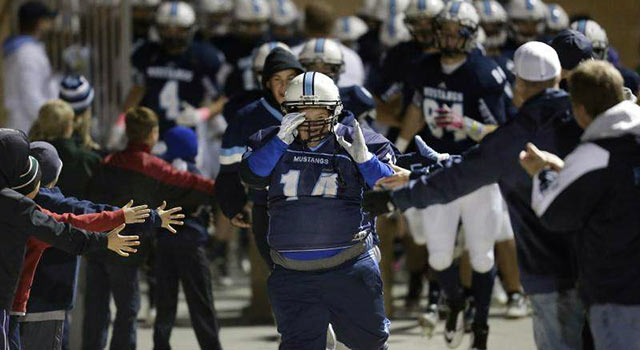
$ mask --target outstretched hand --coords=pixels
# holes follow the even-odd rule
[[[564,166],[564,161],[554,154],[544,151],[539,150],[533,143],[527,143],[526,150],[521,151],[519,155],[520,164],[531,177],[532,177],[543,169],[548,168],[555,171],[560,171]]]
[[[139,236],[135,235],[130,236],[126,235],[122,235],[118,234],[125,228],[126,224],[122,224],[108,233],[108,241],[107,248],[124,257],[128,257],[130,253],[136,253],[138,249],[132,248],[140,245]]]
[[[133,200],[130,200],[126,205],[122,207],[123,212],[124,210],[125,222],[127,224],[131,224],[144,223],[146,219],[150,216],[150,210],[147,205],[142,205],[133,207]]]
[[[173,234],[177,232],[171,225],[178,225],[180,226],[184,224],[181,219],[185,218],[185,215],[180,213],[183,209],[181,207],[177,207],[166,210],[163,209],[166,207],[166,201],[163,201],[162,205],[157,208],[156,210],[162,221],[162,228],[165,228]]]
[[[354,119],[352,122],[353,132],[353,139],[351,143],[345,140],[344,136],[337,136],[337,140],[340,145],[346,150],[356,163],[361,164],[366,162],[373,157],[373,154],[369,152],[366,143],[361,127],[359,125],[358,121]]]

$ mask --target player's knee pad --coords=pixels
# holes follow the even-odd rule
[[[470,260],[471,265],[473,270],[479,273],[486,273],[490,271],[493,267],[494,265],[494,261],[493,257],[486,256],[482,256],[480,257],[471,257]]]
[[[429,264],[433,269],[437,271],[441,271],[446,269],[451,266],[453,259],[452,255],[444,253],[439,253],[429,253]]]

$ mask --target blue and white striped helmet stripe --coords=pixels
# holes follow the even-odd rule
[[[528,10],[532,10],[534,9],[533,0],[526,0],[526,6]]]
[[[389,0],[389,9],[390,19],[392,19],[396,14],[396,4],[395,0],[391,0],[390,2]]]
[[[585,34],[586,30],[586,24],[587,24],[586,20],[580,20],[578,23],[577,30],[583,34]]]
[[[278,8],[280,15],[285,15],[286,13],[284,6],[284,0],[278,0]]]
[[[426,0],[419,0],[418,3],[418,9],[421,10],[425,10],[427,9],[427,5]]]
[[[350,24],[349,17],[345,17],[344,19],[343,17],[343,28],[345,33],[349,33],[350,31]]]
[[[260,7],[260,6],[257,0],[252,0],[252,5],[254,12],[259,13],[261,8]]]
[[[268,47],[270,51],[274,49],[277,46],[277,42],[273,41],[268,43]]]
[[[491,2],[489,0],[485,0],[484,2],[483,0],[484,10],[486,15],[492,15],[492,13]]]
[[[319,38],[321,39],[317,39],[316,42],[314,50],[316,53],[320,53],[324,51],[325,39],[323,38]]]
[[[456,16],[458,13],[460,6],[462,2],[460,1],[454,1],[449,11],[452,16]]]
[[[176,16],[177,14],[178,6],[178,2],[174,1],[172,2],[171,3],[170,15],[172,16]]]
[[[304,73],[303,82],[303,96],[312,95],[314,95],[314,84],[315,72],[306,72],[308,73]]]

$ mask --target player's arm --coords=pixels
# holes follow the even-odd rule
[[[412,102],[408,107],[403,118],[401,130],[395,144],[398,149],[401,153],[404,153],[409,145],[411,139],[419,132],[423,129],[426,124],[421,108],[423,99],[422,95],[419,91],[415,91]]]
[[[376,106],[376,121],[383,125],[394,127],[402,127],[401,119],[402,115],[401,112],[403,99],[401,94],[397,94],[384,101],[374,95]]]
[[[138,106],[142,100],[146,91],[146,88],[140,85],[134,84],[129,91],[125,99],[123,106],[123,110],[126,111],[131,108],[134,108]]]

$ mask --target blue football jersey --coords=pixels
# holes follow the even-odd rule
[[[185,102],[197,108],[207,99],[215,99],[221,94],[216,78],[218,71],[225,60],[224,55],[219,51],[210,45],[197,42],[193,42],[186,51],[178,55],[167,55],[159,44],[152,42],[147,42],[139,47],[132,55],[131,60],[134,73],[134,83],[145,88],[145,94],[140,104],[154,110],[158,115],[161,134],[175,125],[175,120],[178,116]]]
[[[270,220],[269,225],[268,241],[271,248],[283,253],[292,252],[326,250],[350,247],[355,243],[355,238],[363,233],[375,234],[374,218],[362,210],[361,203],[364,192],[368,187],[357,165],[333,137],[328,137],[323,143],[314,149],[310,149],[295,140],[279,159],[269,177],[268,202]],[[381,135],[367,129],[362,129],[369,151],[383,163],[392,163],[395,156],[390,142]],[[251,137],[250,149],[257,150],[277,135],[278,127],[262,130]],[[338,123],[334,132],[350,141],[353,128]]]
[[[356,85],[339,88],[339,94],[342,102],[345,109],[353,113],[357,118],[364,115],[371,115],[375,110],[375,101],[372,95],[366,88]]]
[[[414,89],[413,104],[421,110],[425,119],[426,126],[420,133],[425,142],[439,152],[459,154],[475,144],[462,130],[451,131],[438,127],[435,122],[438,109],[446,106],[456,113],[473,119],[485,124],[501,124],[507,121],[507,108],[510,90],[505,72],[492,60],[480,54],[470,54],[462,65],[449,74],[444,73],[439,54],[423,57],[412,77],[412,85]]]

